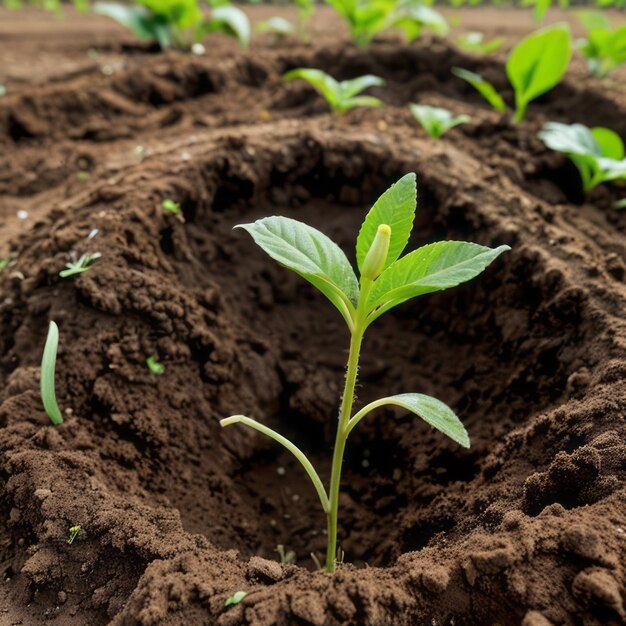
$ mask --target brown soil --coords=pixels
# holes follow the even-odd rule
[[[12,261],[0,275],[0,526],[0,625],[227,625],[618,624],[626,620],[626,428],[626,216],[610,209],[624,189],[604,186],[583,202],[575,169],[535,138],[545,119],[608,125],[626,136],[626,100],[619,76],[606,88],[585,78],[576,64],[565,83],[530,107],[528,121],[516,128],[449,73],[454,64],[480,70],[504,88],[502,57],[475,58],[442,41],[425,38],[411,47],[386,37],[365,50],[354,49],[329,27],[330,12],[317,17],[315,44],[270,48],[259,42],[247,53],[218,38],[205,57],[155,53],[106,20],[73,15],[59,23],[35,13],[0,14],[0,79],[9,91],[0,101],[0,256]],[[347,562],[334,576],[315,572],[308,554],[325,550],[324,523],[314,492],[293,459],[270,441],[242,428],[219,429],[218,419],[239,411],[253,415],[292,437],[327,474],[347,344],[342,320],[317,292],[267,259],[234,224],[270,214],[289,215],[323,229],[349,251],[366,208],[391,182],[410,170],[418,173],[420,202],[413,246],[445,237],[513,247],[473,283],[399,307],[372,328],[364,346],[359,403],[403,390],[435,394],[455,408],[472,436],[472,450],[463,451],[416,419],[392,411],[369,419],[350,443],[343,482],[340,534]],[[331,117],[310,88],[279,80],[285,70],[300,65],[322,67],[342,79],[370,71],[388,80],[378,92],[391,106]],[[38,364],[50,319],[62,330],[56,386],[67,420],[54,428],[43,413],[38,392]],[[433,143],[417,129],[404,105],[417,100],[472,114],[472,121]],[[71,255],[97,251],[103,255],[86,274],[62,281],[57,274]],[[494,30],[518,17],[522,32],[532,27],[526,13],[487,11],[466,14]],[[144,360],[154,353],[166,366],[165,376],[150,375]],[[296,551],[298,565],[279,565],[276,545]],[[161,211],[167,197],[182,203],[184,221]],[[224,600],[239,589],[249,593],[239,605],[225,609]],[[68,546],[68,528],[79,523],[82,531]]]

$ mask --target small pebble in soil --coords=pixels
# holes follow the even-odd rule
[[[99,232],[99,229],[92,229],[89,234],[87,238],[89,240],[91,240],[97,236]]]
[[[276,471],[279,476],[283,476],[286,474],[286,470],[284,467],[280,466],[278,467],[277,467]]]
[[[29,215],[27,211],[23,210],[19,210],[17,213],[18,220],[19,219],[24,220],[28,218]]]
[[[363,459],[361,463],[361,464],[363,468],[367,468],[371,465],[370,464],[369,460],[365,459]]]
[[[200,43],[194,43],[191,48],[191,52],[195,55],[200,56],[205,54],[206,52],[206,48]]]
[[[300,498],[301,497],[297,494],[293,494],[292,497],[292,501],[294,502],[298,502]]]

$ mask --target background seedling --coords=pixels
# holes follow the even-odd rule
[[[181,215],[181,209],[180,204],[170,199],[165,199],[162,203],[162,208],[166,211],[171,213],[175,215]]]
[[[607,75],[616,68],[626,62],[626,25],[614,30],[610,20],[605,14],[593,11],[579,11],[576,15],[587,31],[586,37],[576,40],[576,46],[586,58],[589,71],[595,76],[601,78]]]
[[[296,553],[292,550],[286,550],[284,545],[280,544],[276,546],[276,550],[278,553],[280,558],[280,562],[283,564],[296,563]]]
[[[365,331],[371,323],[388,310],[414,297],[455,286],[480,274],[496,257],[509,248],[505,245],[493,249],[473,243],[446,241],[426,245],[402,257],[414,222],[416,206],[416,176],[408,173],[379,198],[367,215],[361,227],[356,244],[356,256],[360,274],[359,280],[344,252],[323,233],[296,220],[276,216],[260,219],[253,223],[240,225],[268,255],[280,264],[296,273],[319,289],[341,313],[349,329],[351,336],[344,391],[342,395],[328,492],[308,458],[298,447],[277,432],[247,416],[237,414],[220,421],[223,427],[238,423],[246,425],[272,438],[292,453],[301,464],[311,480],[327,518],[327,535],[326,571],[333,572],[341,552],[337,550],[337,525],[342,462],[348,436],[365,416],[379,407],[393,405],[415,414],[462,446],[469,447],[469,438],[462,423],[449,407],[437,399],[418,393],[407,393],[381,398],[353,413],[353,405],[361,347]]]
[[[287,20],[279,16],[276,16],[264,21],[257,23],[256,28],[259,33],[266,34],[269,38],[272,45],[275,45],[286,40],[288,38],[295,33],[295,27]]]
[[[241,591],[236,591],[233,595],[226,599],[224,606],[228,606],[237,604],[241,602],[247,594],[247,592]]]
[[[0,259],[0,271],[2,271],[8,267],[9,263],[10,262],[8,257],[5,257]]]
[[[576,166],[580,174],[584,193],[588,192],[603,182],[618,180],[626,180],[626,162],[624,145],[619,135],[610,129],[602,127],[589,128],[580,124],[569,125],[554,122],[550,122],[545,124],[538,137],[550,148],[566,154]]]
[[[71,545],[79,533],[81,529],[81,525],[76,525],[71,527],[70,526],[69,533],[68,544],[70,544]]]
[[[460,48],[472,52],[482,54],[490,54],[500,48],[505,41],[501,38],[495,38],[489,41],[484,41],[484,34],[480,32],[469,32],[459,36],[457,39],[457,43]]]
[[[455,116],[447,109],[424,105],[410,104],[411,113],[422,127],[432,138],[437,139],[453,127],[470,121],[469,115],[461,115]]]
[[[60,277],[65,278],[88,271],[94,261],[100,257],[99,252],[92,255],[86,254],[81,255],[77,261],[66,263],[66,269],[61,271],[59,274]]]
[[[283,78],[287,81],[297,79],[305,80],[323,96],[333,112],[343,112],[358,107],[380,107],[385,104],[376,97],[359,95],[365,89],[372,86],[380,86],[384,84],[384,79],[371,75],[366,75],[350,80],[340,82],[321,70],[309,68],[299,68],[286,73]]]
[[[418,37],[424,29],[428,28],[439,34],[445,34],[448,30],[448,25],[442,15],[426,4],[409,0],[327,0],[328,4],[343,18],[350,32],[353,41],[360,46],[365,46],[377,35],[388,28],[399,28],[405,32],[410,41]]]
[[[146,363],[149,369],[153,374],[162,375],[165,371],[165,367],[162,363],[158,362],[154,356],[150,356],[146,359]]]
[[[246,14],[236,7],[230,6],[228,2],[214,2],[210,19],[205,18],[196,0],[135,0],[135,4],[128,5],[104,2],[97,2],[94,6],[95,12],[113,19],[131,30],[138,38],[156,41],[163,50],[171,48],[190,50],[193,43],[199,41],[208,33],[219,32],[236,37],[242,46],[247,46],[250,38],[250,25]]]
[[[559,23],[535,32],[523,39],[511,52],[506,63],[506,72],[515,94],[515,111],[514,120],[517,124],[524,118],[528,104],[557,85],[565,74],[571,55],[571,38],[568,25],[564,23]],[[497,111],[507,110],[504,101],[493,86],[479,75],[460,68],[453,68],[453,73],[473,85]]]
[[[59,333],[58,328],[55,322],[51,321],[50,324],[41,364],[41,378],[40,385],[42,402],[46,413],[54,425],[58,425],[64,422],[57,403],[55,389],[55,372]]]

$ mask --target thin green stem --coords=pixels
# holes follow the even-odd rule
[[[324,511],[328,514],[329,508],[329,499],[323,484],[318,474],[311,463],[306,456],[297,446],[275,431],[251,418],[241,415],[235,415],[230,417],[220,420],[220,426],[225,427],[237,423],[242,423],[266,435],[279,443],[292,453],[301,464],[315,487]]]
[[[342,464],[345,447],[349,431],[348,427],[350,420],[354,399],[354,395],[357,378],[360,352],[364,332],[367,326],[366,317],[366,304],[372,284],[372,280],[362,279],[361,284],[361,290],[355,316],[354,328],[352,332],[346,374],[344,390],[341,403],[333,456],[329,492],[329,508],[327,514],[327,531],[328,535],[326,561],[326,572],[335,572],[337,547],[337,527]]]

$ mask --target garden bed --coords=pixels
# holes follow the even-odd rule
[[[585,204],[574,168],[535,137],[545,119],[606,125],[626,135],[625,94],[570,79],[532,106],[527,123],[515,127],[449,72],[456,65],[479,70],[503,88],[502,61],[467,56],[441,40],[424,39],[411,46],[386,38],[362,52],[330,34],[317,45],[238,52],[222,41],[204,57],[153,53],[102,20],[90,42],[70,20],[67,41],[46,43],[67,59],[66,70],[12,78],[0,103],[0,254],[12,260],[0,276],[0,555],[4,580],[0,593],[0,623],[29,625],[294,624],[617,624],[626,619],[625,574],[626,214],[611,210],[618,188],[598,188]],[[315,571],[310,552],[323,555],[325,522],[314,493],[296,462],[273,443],[241,428],[220,429],[218,419],[243,411],[291,436],[327,475],[348,339],[342,320],[312,288],[272,263],[233,225],[272,214],[294,217],[325,231],[348,252],[367,208],[389,184],[413,170],[418,176],[418,215],[410,246],[448,238],[513,248],[476,281],[399,307],[373,326],[364,346],[358,403],[409,389],[435,395],[455,408],[473,439],[465,452],[416,419],[392,411],[368,418],[348,446],[339,532],[347,563],[333,576]],[[280,81],[281,74],[296,66],[320,67],[343,79],[370,72],[386,78],[387,88],[373,90],[391,106],[332,117],[308,86]],[[53,428],[40,405],[38,364],[49,319],[61,327],[57,388],[66,422]],[[418,100],[472,115],[472,120],[435,143],[417,128],[405,104]],[[90,271],[66,281],[57,276],[72,253],[102,253]],[[296,552],[297,565],[277,563],[277,544]],[[166,367],[164,376],[151,375],[144,362],[154,353]],[[164,197],[180,202],[184,220],[161,210]],[[238,590],[248,591],[240,605],[224,607],[224,600]],[[70,546],[67,529],[77,523],[82,530]],[[37,39],[34,17],[23,27]]]

